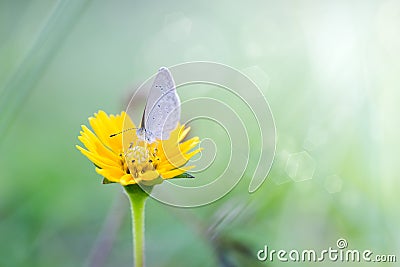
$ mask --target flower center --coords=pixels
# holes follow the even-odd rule
[[[125,156],[127,164],[131,174],[135,179],[140,177],[148,171],[153,171],[157,168],[155,163],[157,159],[157,150],[153,144],[150,144],[143,140],[139,139],[132,143],[131,143]]]

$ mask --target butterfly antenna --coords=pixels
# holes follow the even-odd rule
[[[138,128],[129,128],[127,129],[126,129],[120,132],[116,133],[110,135],[110,139],[112,137],[114,137],[127,131],[133,130]]]

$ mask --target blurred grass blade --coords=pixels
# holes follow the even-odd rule
[[[88,1],[73,0],[73,1],[62,0],[57,2],[42,29],[25,57],[13,73],[5,83],[4,87],[0,91],[0,134],[3,138],[21,110],[31,91],[43,74],[46,68],[70,31],[78,20]]]

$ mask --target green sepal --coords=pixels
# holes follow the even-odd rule
[[[103,176],[102,184],[111,184],[116,182],[113,182],[104,177]]]
[[[181,174],[176,176],[171,179],[180,178],[195,178],[195,177],[188,173],[183,173]]]
[[[160,184],[164,181],[159,175],[157,178],[152,180],[146,181],[142,181],[138,182],[142,185],[147,186],[153,186],[159,184]]]

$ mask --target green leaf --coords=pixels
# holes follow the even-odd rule
[[[178,178],[195,178],[195,177],[188,173],[183,173],[177,176],[173,177],[173,179]]]

